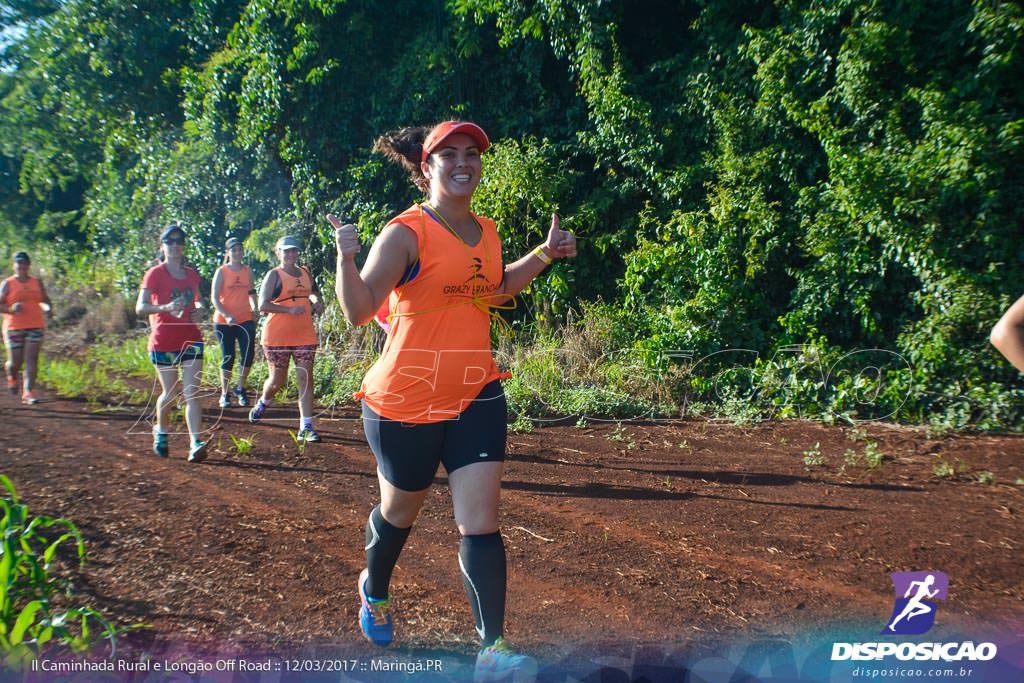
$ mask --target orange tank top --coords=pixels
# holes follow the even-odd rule
[[[254,292],[251,271],[247,265],[242,267],[240,271],[235,271],[225,264],[220,267],[217,272],[221,274],[221,285],[218,300],[221,304],[235,319],[238,324],[244,323],[253,319],[250,297]],[[225,318],[218,309],[213,320],[218,324],[228,324]]]
[[[493,221],[483,217],[475,217],[482,229],[481,240],[471,248],[417,204],[390,221],[388,225],[399,223],[414,231],[418,241],[419,272],[412,280],[395,288],[388,300],[390,326],[382,353],[363,379],[361,390],[355,395],[382,417],[411,423],[430,423],[457,417],[490,381],[511,376],[498,370],[491,348],[489,303],[495,301],[493,294],[502,281],[503,271],[500,239]]]
[[[262,345],[266,347],[280,347],[313,346],[317,345],[317,337],[312,318],[312,306],[309,298],[312,291],[312,279],[306,268],[300,268],[299,276],[291,275],[279,267],[273,270],[278,275],[282,291],[271,301],[278,306],[304,306],[304,313],[297,315],[286,313],[271,313],[267,318],[262,337]]]
[[[21,302],[22,306],[18,313],[3,313],[3,331],[44,328],[45,324],[42,307],[43,293],[41,285],[38,279],[30,276],[26,281],[22,282],[15,276],[11,276],[6,279],[7,289],[5,300],[1,302],[8,306]]]

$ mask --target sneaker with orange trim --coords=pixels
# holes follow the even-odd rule
[[[38,403],[39,399],[34,396],[30,391],[27,391],[22,394],[22,403],[26,405],[34,405]]]
[[[360,628],[365,638],[374,644],[382,647],[390,644],[393,639],[393,627],[390,612],[390,599],[379,600],[369,597],[365,591],[365,584],[368,578],[368,569],[364,569],[359,576],[358,588],[361,604],[359,615]]]

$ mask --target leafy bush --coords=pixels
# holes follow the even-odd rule
[[[573,368],[569,361],[527,361],[528,384],[510,385],[516,401],[534,413],[679,414],[693,407],[729,419],[804,416],[828,420],[890,419],[930,422],[935,429],[1024,428],[1017,373],[987,345],[987,331],[1019,292],[1024,253],[1018,246],[1024,206],[1016,197],[1024,164],[1024,14],[1020,2],[782,3],[765,0],[702,3],[458,0],[450,2],[330,3],[313,0],[175,4],[97,0],[91,3],[14,3],[7,18],[15,26],[1,71],[0,230],[6,244],[76,254],[60,272],[73,291],[98,285],[134,294],[163,223],[179,220],[190,229],[190,259],[209,278],[228,233],[243,234],[258,271],[270,264],[269,245],[285,231],[305,239],[304,258],[325,291],[332,285],[333,254],[325,210],[358,219],[365,239],[417,195],[401,171],[370,152],[374,138],[385,131],[454,117],[481,121],[493,140],[474,208],[496,219],[511,259],[537,243],[554,208],[580,237],[580,258],[549,268],[521,298],[522,308],[510,316],[524,343],[557,347],[556,332],[579,300],[603,298],[625,315],[628,342],[605,351],[642,351],[651,374],[633,370],[637,358],[604,360],[560,383],[551,371]],[[90,340],[131,327],[125,310],[85,297],[62,310],[90,316]],[[845,354],[881,348],[903,360],[885,364],[878,374],[829,372]],[[820,371],[778,355],[807,344],[823,352]],[[747,349],[757,356],[717,367],[714,353]],[[654,377],[670,396],[644,388]],[[324,376],[317,385],[339,400]]]

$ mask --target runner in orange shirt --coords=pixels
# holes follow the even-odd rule
[[[221,345],[221,386],[222,390],[219,406],[224,409],[230,406],[229,390],[236,396],[239,406],[249,406],[249,401],[245,386],[253,363],[255,347],[255,319],[257,312],[256,293],[250,268],[242,262],[245,250],[240,239],[232,237],[225,243],[225,263],[216,270],[212,283],[211,300],[216,310],[214,321],[215,333]],[[236,344],[241,356],[238,384],[231,390],[230,385],[235,356]]]
[[[14,255],[13,264],[15,274],[0,283],[0,310],[3,314],[3,332],[7,355],[5,366],[8,390],[14,395],[18,394],[20,374],[24,363],[24,383],[22,389],[22,402],[29,405],[39,402],[33,393],[38,366],[38,360],[45,329],[44,312],[49,312],[51,303],[40,279],[28,275],[31,263],[27,252],[21,251]]]
[[[514,297],[554,259],[576,256],[574,235],[561,229],[555,215],[545,243],[511,264],[502,264],[501,245],[494,222],[470,211],[471,197],[481,178],[481,154],[490,145],[485,132],[473,123],[450,121],[431,128],[409,128],[381,137],[374,148],[406,167],[428,199],[389,222],[374,243],[361,273],[354,262],[361,248],[355,226],[328,215],[337,232],[337,294],[348,321],[360,326],[373,319],[386,300],[390,325],[382,355],[364,378],[362,389],[364,430],[377,461],[381,503],[371,511],[366,530],[367,569],[359,576],[360,628],[370,641],[383,646],[392,641],[389,586],[391,574],[440,464],[446,469],[461,540],[458,561],[481,641],[475,680],[496,680],[512,674],[519,680],[537,669],[533,659],[514,652],[503,639],[507,560],[499,529],[498,512],[507,426],[506,402],[490,346],[491,309]]]
[[[308,442],[320,442],[320,437],[313,427],[313,370],[317,345],[317,338],[312,315],[323,313],[323,304],[316,296],[315,284],[308,270],[297,263],[301,244],[297,237],[285,236],[278,241],[275,250],[279,259],[279,266],[268,273],[261,286],[259,311],[269,314],[263,329],[262,344],[270,371],[261,396],[249,415],[250,422],[258,423],[273,398],[286,383],[290,358],[294,358],[299,396],[300,424],[298,438]]]

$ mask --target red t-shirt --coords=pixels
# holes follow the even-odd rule
[[[148,345],[148,351],[177,353],[192,344],[203,340],[201,330],[191,319],[201,284],[199,274],[189,266],[184,266],[185,276],[181,279],[173,278],[164,263],[150,269],[145,273],[141,288],[149,290],[151,304],[164,305],[183,295],[189,302],[180,318],[170,313],[158,313],[150,315],[151,332]]]

